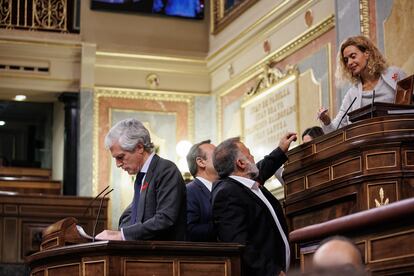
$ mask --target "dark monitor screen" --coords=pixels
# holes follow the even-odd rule
[[[204,17],[204,0],[91,0],[91,8],[97,10],[120,11],[138,12],[150,14],[155,14],[185,18],[200,19]]]

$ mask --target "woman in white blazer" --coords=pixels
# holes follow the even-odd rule
[[[352,85],[345,95],[338,113],[332,121],[326,108],[321,108],[318,113],[318,118],[320,119],[322,127],[325,133],[330,132],[338,128],[343,127],[351,123],[347,116],[343,117],[347,109],[350,107],[349,112],[371,103],[374,95],[375,97],[375,102],[386,102],[390,103],[394,102],[396,86],[397,82],[407,76],[401,69],[393,66],[389,67],[385,59],[375,45],[366,36],[355,36],[347,39],[342,43],[337,58],[337,65],[336,76],[338,83],[346,81],[351,82]]]

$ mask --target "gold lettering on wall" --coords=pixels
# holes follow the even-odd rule
[[[288,73],[282,74],[279,70],[276,78],[274,73],[268,73],[272,70],[264,70],[268,74],[259,76],[254,89],[249,91],[246,96],[242,105],[243,133],[244,142],[249,146],[255,158],[262,158],[273,150],[282,136],[289,131],[297,131],[298,127],[297,86],[297,80],[298,72],[289,67]]]

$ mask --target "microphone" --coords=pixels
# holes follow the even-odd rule
[[[86,213],[89,209],[91,206],[99,196],[105,192],[110,186],[109,185],[103,189],[93,200],[91,200],[89,204],[85,210],[82,216],[83,217],[84,217]]]
[[[373,115],[374,109],[374,105],[375,93],[375,89],[373,89],[372,101],[371,110],[371,118],[375,117]]]
[[[110,190],[103,195],[101,199],[100,204],[98,211],[98,212],[93,229],[92,236],[92,242],[95,242],[95,234],[97,225],[100,215],[100,214],[102,207],[103,201],[106,196],[114,190],[115,189],[112,189]]]
[[[355,97],[349,106],[344,114],[340,120],[336,129],[337,130],[341,124],[341,123],[344,118],[348,113],[351,107],[355,101],[356,101],[357,97]]]

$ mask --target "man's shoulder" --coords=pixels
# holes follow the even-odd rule
[[[174,168],[178,170],[178,168],[175,163],[167,159],[165,159],[161,157],[156,154],[155,154],[151,163],[153,163],[150,165],[153,165],[157,167],[158,168]]]
[[[223,191],[229,190],[233,190],[240,185],[237,184],[237,181],[229,177],[226,177],[226,178],[216,181],[213,186],[212,193],[217,193]]]
[[[186,184],[186,187],[187,191],[195,191],[193,190],[197,189],[198,183],[196,183],[200,181],[196,179],[195,179],[190,182]]]

